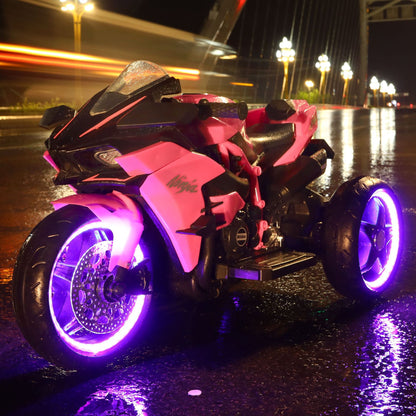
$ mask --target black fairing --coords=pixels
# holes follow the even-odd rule
[[[161,102],[162,96],[180,93],[180,85],[177,79],[170,77],[140,94],[133,96],[108,112],[91,116],[90,111],[105,90],[100,91],[83,106],[75,117],[70,120],[65,127],[58,126],[45,143],[51,157],[60,170],[55,179],[55,184],[71,184],[77,187],[85,180],[94,176],[97,183],[102,177],[102,182],[118,181],[123,184],[128,180],[128,176],[118,164],[106,165],[97,160],[95,156],[98,152],[114,149],[123,155],[161,141],[168,141],[176,143],[190,150],[194,149],[200,133],[193,129],[189,125],[197,115],[194,106],[183,106],[178,113],[179,104],[173,101],[168,100]],[[155,106],[163,106],[161,118],[155,117]],[[142,123],[133,123],[134,119],[139,113]],[[123,111],[128,105],[132,105],[131,109]],[[151,121],[144,123],[146,119]]]

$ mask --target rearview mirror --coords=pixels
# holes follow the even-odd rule
[[[45,111],[39,125],[44,128],[49,129],[53,128],[73,118],[75,114],[75,110],[65,105],[61,105],[56,107],[50,108]]]

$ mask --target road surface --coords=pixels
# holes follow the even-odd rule
[[[328,164],[326,175],[315,182],[314,187],[328,196],[344,181],[361,174],[370,174],[386,180],[396,191],[403,205],[405,249],[397,284],[383,299],[372,304],[360,304],[338,295],[327,282],[320,264],[273,282],[261,284],[242,283],[223,301],[186,309],[181,306],[161,308],[151,317],[152,330],[142,346],[132,351],[126,359],[116,363],[110,371],[91,373],[59,371],[35,354],[20,333],[15,323],[10,297],[12,268],[19,248],[31,228],[52,210],[49,201],[67,194],[67,189],[54,189],[51,180],[55,172],[42,160],[43,146],[47,133],[33,127],[33,120],[0,121],[0,307],[0,414],[21,415],[145,415],[150,416],[271,415],[416,415],[416,278],[416,245],[414,237],[416,226],[416,112],[388,109],[356,110],[320,110],[318,137],[326,139],[336,152],[336,158]]]

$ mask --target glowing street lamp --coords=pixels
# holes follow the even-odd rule
[[[393,101],[393,96],[395,95],[396,91],[395,87],[391,82],[388,86],[388,90],[387,92],[390,96],[390,100]]]
[[[60,0],[61,4],[62,4],[61,9],[63,11],[72,13],[73,17],[74,29],[74,49],[76,53],[81,53],[81,19],[82,15],[86,12],[90,12],[94,9],[94,5],[91,1],[87,0]]]
[[[305,81],[305,85],[308,89],[308,91],[309,93],[314,86],[314,82],[311,80],[307,80]]]
[[[353,72],[350,66],[346,61],[341,68],[341,76],[343,77],[344,81],[344,86],[342,98],[346,105],[348,104],[348,84],[349,80],[351,80],[353,76]]]
[[[370,88],[373,92],[374,98],[374,106],[378,106],[378,96],[377,91],[379,90],[380,86],[379,82],[375,76],[373,76],[370,81]]]
[[[380,84],[380,93],[382,94],[383,100],[383,106],[385,106],[385,95],[387,94],[388,90],[388,85],[386,81],[384,79]]]
[[[320,85],[319,90],[319,94],[322,94],[323,99],[324,98],[325,88],[324,83],[325,85],[325,79],[326,73],[330,71],[331,64],[330,63],[327,55],[323,54],[321,54],[318,58],[318,60],[315,65],[315,66],[321,73]]]
[[[284,98],[285,93],[288,79],[288,71],[289,63],[294,61],[295,57],[295,52],[292,48],[292,42],[285,37],[279,44],[280,50],[277,50],[276,55],[279,62],[283,62],[284,68],[284,76],[281,94],[281,98]]]

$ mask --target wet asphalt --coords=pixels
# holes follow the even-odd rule
[[[0,414],[21,415],[120,415],[164,416],[247,415],[416,415],[416,243],[414,237],[416,226],[416,112],[390,109],[352,110],[320,110],[317,137],[326,139],[336,152],[336,158],[328,163],[327,173],[312,184],[314,188],[329,197],[343,181],[362,174],[370,174],[384,179],[395,189],[401,201],[404,214],[404,253],[396,284],[383,298],[372,303],[358,303],[338,295],[327,281],[320,265],[262,284],[242,282],[220,301],[200,305],[166,304],[159,302],[151,314],[142,344],[131,350],[127,358],[100,372],[63,372],[50,365],[35,353],[24,339],[16,325],[11,304],[11,275],[17,252],[30,230],[52,210],[49,201],[68,194],[68,190],[54,188],[51,182],[54,172],[42,159],[47,132],[37,129],[33,120],[0,121],[0,337]]]

